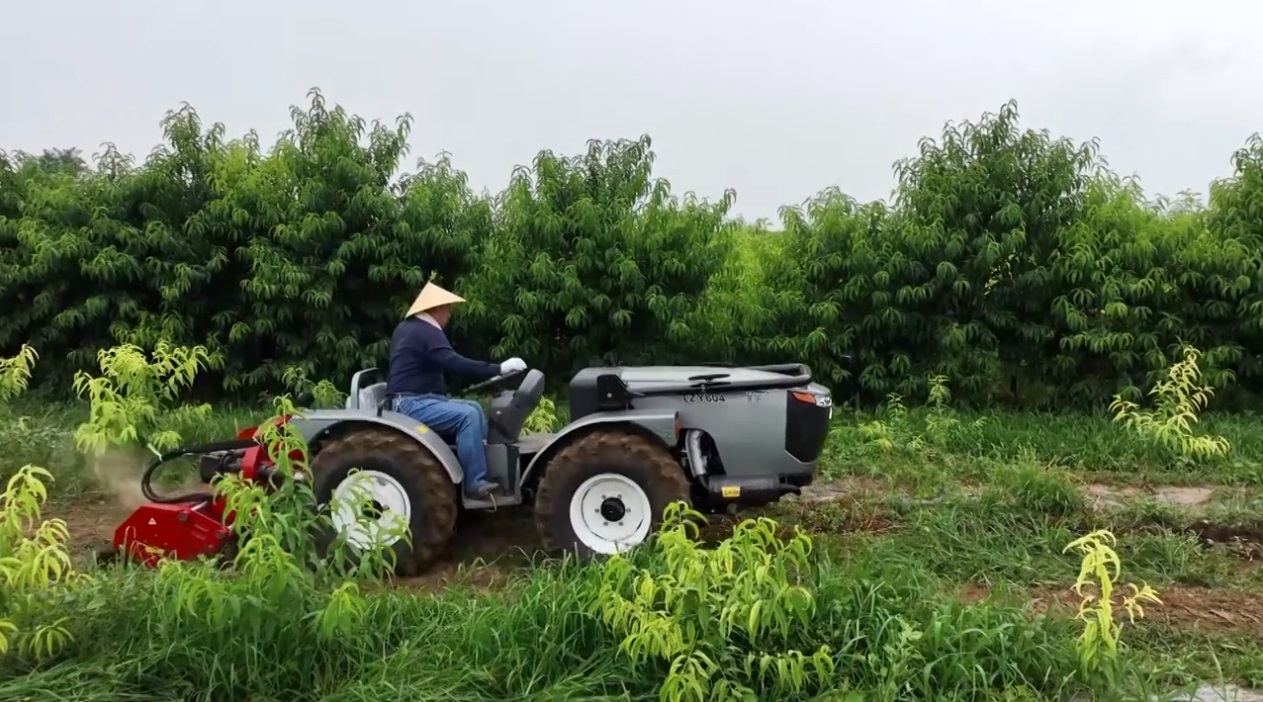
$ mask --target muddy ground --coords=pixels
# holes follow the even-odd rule
[[[497,587],[543,554],[532,518],[524,509],[505,509],[500,513],[468,514],[459,525],[459,535],[447,557],[426,575],[400,580],[399,585],[436,590],[456,580],[477,587]],[[1263,530],[1257,525],[1216,524],[1198,517],[1202,509],[1225,498],[1225,491],[1209,487],[1122,487],[1088,483],[1082,489],[1095,509],[1115,509],[1143,496],[1178,508],[1189,516],[1185,528],[1198,535],[1205,544],[1234,544],[1243,561],[1263,561]],[[1163,603],[1146,608],[1146,624],[1163,624],[1206,631],[1233,629],[1263,637],[1263,607],[1252,593],[1166,586],[1161,591]],[[862,531],[880,533],[888,527],[877,510],[847,509],[845,523],[813,519],[821,503],[835,503],[845,507],[863,505],[887,490],[871,480],[854,479],[809,486],[802,495],[773,508],[758,511],[817,532]],[[50,505],[47,513],[66,520],[76,561],[90,563],[95,552],[109,547],[115,527],[130,513],[135,501],[116,497],[93,497],[66,504]],[[1038,612],[1052,607],[1071,615],[1080,598],[1072,591],[1043,589],[1030,592],[1029,607]],[[722,539],[731,529],[734,518],[714,517],[703,538],[709,541]],[[986,595],[984,590],[968,590],[962,596],[976,600]]]

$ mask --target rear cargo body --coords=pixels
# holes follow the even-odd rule
[[[630,404],[635,409],[672,409],[678,411],[682,434],[696,428],[705,433],[706,475],[741,479],[768,478],[780,483],[800,486],[811,483],[833,410],[829,389],[811,381],[809,368],[799,363],[774,366],[738,367],[697,366],[589,368],[578,373],[570,383],[571,420],[615,406],[618,399],[608,380],[599,388],[601,376],[615,376],[631,395]]]

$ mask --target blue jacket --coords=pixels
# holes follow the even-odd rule
[[[442,329],[420,318],[408,317],[398,324],[392,336],[387,389],[388,394],[447,394],[443,374],[448,373],[472,378],[477,382],[500,374],[500,364],[467,359],[454,351]]]

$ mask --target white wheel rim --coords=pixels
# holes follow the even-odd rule
[[[610,473],[595,476],[582,483],[572,497],[570,505],[570,520],[573,531],[582,544],[596,553],[607,555],[625,551],[645,541],[648,536],[652,518],[650,501],[646,493],[635,481],[619,474]],[[611,507],[615,512],[620,502],[623,509],[622,519],[612,519]]]
[[[365,470],[352,473],[335,488],[332,501],[332,522],[339,534],[345,535],[348,543],[361,550],[369,550],[375,547],[389,547],[399,540],[409,527],[412,514],[410,501],[402,484],[390,475],[374,470]],[[380,506],[380,515],[375,517],[366,516],[362,510],[369,505]]]

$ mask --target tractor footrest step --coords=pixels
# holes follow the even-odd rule
[[[479,510],[493,510],[501,508],[520,505],[522,501],[519,497],[510,495],[496,494],[488,498],[471,498],[467,496],[462,496],[462,501],[463,505],[466,509]]]

